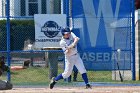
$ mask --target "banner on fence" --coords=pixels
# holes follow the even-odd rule
[[[35,27],[35,46],[36,48],[51,47],[59,47],[59,42],[61,38],[61,34],[60,32],[61,28],[66,26],[66,15],[64,14],[36,14],[34,15]]]
[[[132,23],[131,25],[132,5],[131,0],[81,0],[72,0],[72,16],[74,28],[73,28],[74,33],[80,37],[79,46],[78,46],[80,53],[81,51],[81,56],[84,62],[87,69],[94,70],[109,70],[116,69],[117,65],[116,64],[119,60],[120,64],[120,69],[127,69],[125,70],[131,69],[131,59],[132,55],[131,48],[131,30]],[[122,59],[118,58],[118,54],[117,50],[121,48],[120,56],[121,54],[121,58]]]

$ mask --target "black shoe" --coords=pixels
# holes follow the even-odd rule
[[[57,82],[53,79],[55,79],[54,76],[51,80],[50,84],[49,85],[50,89],[54,89],[53,88],[56,83]]]
[[[90,84],[86,84],[86,89],[90,89],[88,88],[92,89],[91,85]]]

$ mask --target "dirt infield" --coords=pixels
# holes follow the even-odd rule
[[[73,87],[69,88],[63,87],[56,87],[53,89],[49,89],[48,87],[44,88],[14,88],[11,90],[1,90],[0,93],[140,93],[140,86],[125,86],[127,87],[123,86],[119,86],[109,87],[111,86],[104,87],[96,86],[98,87],[94,87],[91,89],[84,89],[84,87]]]

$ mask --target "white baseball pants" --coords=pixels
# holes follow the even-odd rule
[[[78,53],[76,54],[75,54],[71,56],[65,56],[65,69],[63,73],[62,74],[63,78],[68,78],[71,74],[73,70],[74,64],[80,73],[81,74],[86,73],[86,70],[84,66],[83,62]]]

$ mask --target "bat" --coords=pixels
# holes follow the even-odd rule
[[[117,67],[119,72],[119,76],[122,83],[123,82],[123,78],[121,72],[120,73],[119,61],[117,61]],[[120,54],[121,50],[119,48],[117,51],[119,55],[118,55],[120,58]]]
[[[121,82],[123,82],[123,78],[121,74],[118,61],[117,60],[117,65],[119,73],[119,75]]]

